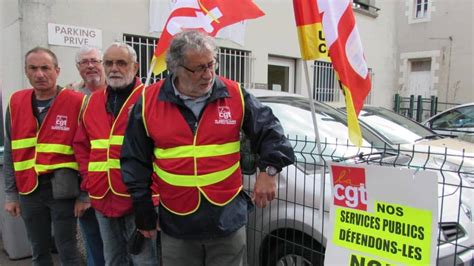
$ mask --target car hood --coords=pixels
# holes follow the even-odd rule
[[[469,153],[474,156],[474,144],[469,142],[464,141],[454,138],[440,138],[442,139],[428,140],[423,140],[415,143],[415,145],[426,146],[438,147],[443,149],[444,150],[446,148],[450,149],[454,151],[461,151],[464,149],[465,153]]]
[[[456,171],[460,170],[466,172],[471,172],[474,168],[474,146],[473,144],[456,140],[448,140],[445,139],[441,140],[430,140],[417,142],[416,144],[401,144],[400,147],[402,153],[410,154],[414,154],[412,162],[409,162],[411,166],[439,169],[440,166],[450,163],[455,165],[455,169],[449,169],[449,167],[443,167],[443,169],[447,169],[452,171]],[[461,147],[462,144],[466,144]]]

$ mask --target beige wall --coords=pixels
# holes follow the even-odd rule
[[[474,2],[471,0],[458,0],[454,1],[442,0],[435,0],[431,1],[433,8],[428,21],[419,23],[410,23],[409,16],[413,16],[409,11],[409,5],[414,1],[404,0],[398,2],[397,11],[398,15],[397,24],[399,37],[398,40],[399,54],[398,59],[400,67],[399,81],[399,89],[406,85],[405,80],[401,73],[404,71],[400,56],[402,54],[410,53],[415,55],[427,51],[438,51],[439,55],[436,59],[436,68],[433,75],[435,80],[434,89],[437,93],[439,101],[461,103],[470,102],[474,101],[473,79],[474,75],[473,62],[474,50],[472,37],[473,33]],[[448,38],[452,37],[452,41]]]
[[[0,66],[0,87],[2,91],[3,105],[3,109],[5,109],[9,96],[13,90],[24,85],[23,81],[22,58],[22,52],[20,38],[20,16],[19,12],[18,1],[12,0],[5,0],[0,4],[1,18],[0,16],[1,24],[1,34],[2,44],[0,48],[1,63]]]
[[[391,108],[393,104],[393,97],[396,79],[396,66],[397,50],[396,41],[397,37],[395,20],[395,9],[397,1],[378,0],[374,3],[380,9],[376,18],[361,14],[356,13],[356,20],[362,41],[368,66],[373,69],[374,77],[373,75],[372,104]]]

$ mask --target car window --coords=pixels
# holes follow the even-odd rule
[[[474,127],[474,106],[466,106],[464,107],[458,108],[447,112],[432,120],[432,129],[448,129],[465,128]]]
[[[388,141],[393,144],[408,144],[413,143],[418,140],[436,133],[409,119],[391,111],[383,108],[375,107],[366,107],[359,113],[359,119],[378,132]]]
[[[294,147],[296,157],[298,163],[302,163],[308,172],[311,172],[314,167],[321,162],[315,142],[315,136],[310,108],[308,101],[285,99],[281,97],[279,98],[270,98],[260,99],[264,105],[269,106],[280,121],[285,132],[288,136]],[[318,103],[316,110],[317,124],[322,144],[323,155],[327,160],[331,160],[353,156],[361,152],[368,153],[376,151],[375,147],[383,147],[385,144],[381,139],[377,138],[365,129],[362,129],[363,133],[363,141],[362,148],[355,147],[349,143],[348,136],[348,130],[345,116],[341,113]]]
[[[307,110],[281,103],[271,103],[266,102],[263,103],[271,107],[274,113],[280,120],[284,128],[286,134],[303,139],[306,137],[309,139],[315,139],[315,134],[312,121],[311,112]],[[342,121],[324,112],[321,112],[316,115],[318,128],[320,133],[320,138],[321,140],[333,143],[337,140],[344,142],[348,140],[348,133],[346,124]],[[364,139],[365,146],[370,144]]]

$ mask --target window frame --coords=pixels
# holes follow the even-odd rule
[[[373,17],[377,17],[378,15],[379,8],[375,6],[375,0],[353,0],[352,4],[354,11],[356,11],[359,13],[367,15]]]
[[[431,14],[435,9],[433,5],[433,0],[405,0],[408,7],[408,13],[406,13],[408,18],[408,23],[411,24],[418,23],[422,23],[431,21]],[[421,14],[423,15],[418,15]]]
[[[428,16],[429,10],[429,0],[413,0],[415,1],[414,4],[414,18],[417,19],[424,19]]]

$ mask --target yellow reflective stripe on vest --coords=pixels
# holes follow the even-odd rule
[[[35,164],[35,159],[31,159],[29,160],[17,162],[14,162],[13,164],[15,172],[16,171],[21,171],[33,168]]]
[[[89,162],[88,167],[88,171],[93,172],[106,172],[110,169],[120,169],[120,159],[110,159],[109,157],[108,161],[94,162]],[[111,145],[123,145],[124,136],[120,135],[113,135],[108,139],[98,139],[90,141],[91,145],[91,149],[109,149]]]
[[[88,171],[93,172],[107,172],[109,168],[110,169],[120,169],[120,160],[118,159],[109,159],[109,161],[101,162],[89,162],[88,167]]]
[[[100,139],[92,140],[90,141],[91,145],[91,149],[108,149],[109,147],[109,145],[121,145],[123,144],[124,136],[116,135],[114,135],[109,138],[111,139]]]
[[[72,147],[68,145],[58,144],[51,144],[41,143],[36,145],[36,150],[37,152],[50,153],[56,153],[68,155],[72,155],[73,153],[73,149]]]
[[[88,165],[88,171],[91,172],[107,172],[108,168],[107,162],[89,162]]]
[[[196,146],[190,145],[182,146],[166,149],[154,148],[154,154],[157,159],[165,159],[180,158],[193,157],[198,158],[220,156],[239,152],[240,148],[240,141],[232,142],[231,143],[221,144],[204,145]]]
[[[30,138],[24,139],[14,140],[11,142],[12,148],[12,150],[34,147],[36,145],[37,139],[36,137],[32,137],[34,138]]]
[[[110,145],[122,145],[124,140],[124,136],[116,135],[112,135],[110,139]]]
[[[169,173],[163,170],[154,163],[154,170],[157,175],[165,182],[171,185],[183,187],[198,187],[205,186],[217,183],[225,179],[237,170],[238,170],[241,162],[238,162],[226,169],[220,171],[202,175],[182,175]]]
[[[35,169],[37,173],[44,172],[48,170],[53,170],[61,168],[70,168],[76,170],[78,170],[78,164],[75,162],[65,162],[67,163],[62,163],[47,165],[35,165]]]
[[[109,159],[108,164],[110,169],[120,169],[120,160],[118,159]]]
[[[107,139],[95,139],[97,140],[92,140],[90,141],[91,145],[91,149],[107,149],[109,146],[109,140]]]
[[[61,168],[70,168],[76,170],[78,170],[78,166],[77,162],[68,162],[55,164],[47,165],[38,165],[40,164],[35,165],[35,159],[30,159],[30,160],[19,162],[14,162],[14,167],[15,171],[21,171],[33,168],[33,166],[38,173],[56,169]]]

